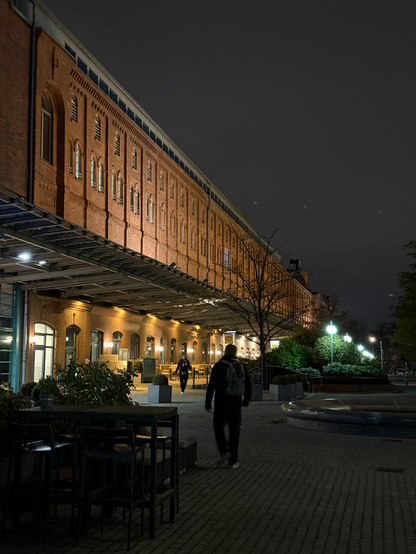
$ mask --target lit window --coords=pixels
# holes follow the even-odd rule
[[[73,174],[73,146],[71,141],[69,144],[69,173],[72,174]]]
[[[162,170],[160,173],[160,190],[164,191],[164,178]]]
[[[225,260],[224,258],[225,266],[226,268],[230,268],[231,256],[231,254],[229,250],[225,249]]]
[[[181,191],[180,196],[180,203],[183,208],[184,205],[184,196],[183,191]]]
[[[137,153],[135,148],[133,148],[132,163],[132,168],[136,170],[137,170]]]
[[[94,158],[92,156],[91,161],[91,186],[95,188],[96,188],[97,185],[96,180],[96,166]]]
[[[148,198],[146,195],[145,202],[145,216],[146,220],[149,220],[149,205]]]
[[[121,176],[119,176],[118,179],[118,204],[123,204],[123,197],[124,199],[123,190],[123,182]]]
[[[81,179],[82,177],[81,155],[81,151],[79,146],[77,146],[76,149],[76,178]]]
[[[151,181],[152,181],[152,168],[151,163],[152,162],[148,161],[148,180]]]
[[[120,138],[117,132],[115,135],[115,154],[118,156],[120,156]]]
[[[72,94],[71,99],[71,120],[73,120],[75,122],[79,121],[78,120],[78,108],[77,99]]]
[[[96,116],[95,119],[95,138],[99,140],[101,140],[101,125],[100,120],[98,116]]]
[[[52,117],[53,113],[51,104],[48,98],[45,94],[42,94],[42,117],[41,126],[42,124],[41,133],[41,156],[43,160],[51,164],[52,164]]]
[[[170,195],[171,199],[174,199],[174,187],[173,183],[171,183],[170,190]]]
[[[98,184],[99,182],[99,187],[98,189],[100,193],[104,193],[104,170],[103,165],[101,162],[99,165],[99,179]]]
[[[116,177],[114,171],[112,174],[112,199],[115,200],[116,200]]]

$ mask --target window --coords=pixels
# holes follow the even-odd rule
[[[170,195],[171,199],[174,199],[174,187],[173,183],[171,183],[170,188]]]
[[[205,364],[207,363],[207,344],[208,343],[204,342],[202,344],[202,363]]]
[[[96,166],[94,158],[92,156],[91,161],[91,186],[95,188],[96,188],[97,185],[96,180]]]
[[[211,216],[210,225],[210,229],[213,230],[213,219]]]
[[[152,197],[150,199],[150,223],[154,224],[154,205]]]
[[[120,138],[117,132],[115,135],[115,155],[120,156]]]
[[[212,343],[211,346],[210,356],[211,360],[210,363],[213,364],[214,364],[215,356],[215,343]]]
[[[186,243],[186,226],[184,220],[182,223],[182,228],[181,239],[183,243]]]
[[[183,191],[181,191],[180,196],[180,201],[181,207],[184,207],[184,196]]]
[[[65,358],[65,365],[68,365],[71,359],[76,360],[77,356],[77,337],[81,329],[75,325],[71,325],[66,328]]]
[[[78,122],[78,106],[77,99],[72,94],[71,99],[71,120],[75,121],[73,122]]]
[[[114,171],[112,174],[112,199],[115,200],[116,200],[116,177]]]
[[[202,223],[206,222],[203,220],[205,219],[204,216],[204,209],[202,209]]]
[[[196,358],[197,342],[195,341],[193,341],[192,352],[192,363],[195,364],[196,364]]]
[[[118,179],[118,204],[123,204],[124,195],[123,192],[123,182],[121,176],[119,176]]]
[[[153,352],[154,344],[154,340],[155,340],[153,336],[148,336],[146,342],[146,357],[149,358],[154,357],[152,356]]]
[[[53,137],[52,132],[52,117],[53,113],[51,104],[48,98],[45,94],[42,94],[41,129],[41,158],[48,163],[52,164],[52,141]]]
[[[98,181],[98,185],[99,185],[98,189],[100,193],[104,193],[104,170],[103,165],[101,162],[99,165],[99,171],[98,176],[99,174]]]
[[[173,212],[171,220],[171,232],[174,237],[176,236],[176,222],[175,215]]]
[[[191,206],[191,214],[194,215],[194,202],[192,199]]]
[[[162,205],[161,214],[161,224],[162,230],[165,230],[165,210],[163,206]]]
[[[148,198],[146,195],[145,202],[145,216],[146,220],[149,220],[149,205]]]
[[[152,168],[151,163],[152,162],[148,161],[148,180],[151,181],[152,181]]]
[[[224,257],[225,266],[226,268],[230,268],[231,264],[231,254],[229,250],[225,249],[225,259]]]
[[[176,339],[172,338],[174,339],[171,339],[170,356],[170,361],[171,363],[175,363],[176,359],[175,353],[176,349]]]
[[[187,342],[183,342],[182,345],[182,354],[185,354],[186,357],[187,353]]]
[[[226,229],[225,234],[225,239],[228,244],[229,232],[228,234],[228,229]]]
[[[137,153],[135,148],[133,148],[132,161],[132,168],[135,170],[137,170]]]
[[[100,141],[101,139],[101,125],[100,120],[98,116],[96,116],[95,119],[95,138]]]
[[[69,147],[69,159],[68,157],[69,163],[69,173],[72,174],[73,174],[73,145],[71,141],[70,140]]]
[[[52,375],[54,356],[54,339],[55,341],[54,330],[46,324],[40,323],[35,323],[34,330],[36,341],[34,344],[34,380],[37,381],[41,378]]]
[[[133,211],[134,211],[134,194],[133,187],[130,187],[130,210]]]
[[[214,250],[214,246],[213,242],[211,242],[210,247],[210,257],[213,262],[215,258]]]
[[[160,364],[165,364],[165,347],[166,341],[164,337],[160,338],[160,345],[159,350],[160,354],[160,358],[159,360]]]
[[[76,149],[76,178],[81,179],[82,179],[82,174],[81,155],[81,150],[79,146],[77,146]]]
[[[162,170],[160,173],[160,190],[164,191],[164,178]]]
[[[135,212],[138,216],[140,212],[139,201],[139,192],[136,188],[135,193]]]
[[[112,354],[119,354],[120,348],[121,343],[122,333],[118,331],[117,331],[113,333],[112,338],[112,344],[113,342],[112,350]]]
[[[139,335],[135,333],[133,333],[130,338],[130,355],[132,359],[135,359],[139,357]]]
[[[91,330],[91,346],[90,357],[91,361],[98,361],[100,356],[103,352],[103,332],[96,330]]]

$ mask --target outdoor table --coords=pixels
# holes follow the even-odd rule
[[[174,493],[170,499],[170,516],[172,523],[175,518],[175,498],[178,499],[178,434],[179,420],[176,407],[164,407],[124,405],[104,406],[78,405],[53,405],[51,409],[45,410],[38,408],[32,408],[19,410],[18,415],[19,420],[32,419],[44,419],[48,420],[61,419],[71,419],[80,421],[81,440],[80,445],[81,453],[85,443],[83,430],[97,421],[126,421],[150,427],[151,431],[150,447],[151,451],[150,478],[149,527],[149,538],[153,539],[155,535],[155,528],[157,497],[156,488],[157,450],[157,426],[170,427],[172,435],[171,468],[170,488]]]

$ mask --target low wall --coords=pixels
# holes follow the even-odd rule
[[[313,388],[313,392],[338,393],[348,393],[355,394],[353,393],[391,392],[396,390],[394,386],[390,383],[382,384],[342,384],[320,383],[315,381]]]

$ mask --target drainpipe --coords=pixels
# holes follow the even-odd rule
[[[35,30],[35,3],[32,1],[33,10],[32,17],[31,35],[30,42],[30,61],[29,84],[29,98],[28,121],[28,145],[27,168],[27,200],[33,204],[34,198],[33,182],[34,180],[34,150],[35,146],[34,142],[35,128],[35,123],[34,119],[35,113],[35,95],[36,73],[36,58],[37,42]]]
[[[23,326],[22,339],[23,337],[22,344],[22,355],[21,374],[20,378],[21,384],[27,380],[27,376],[26,369],[27,361],[28,339],[28,291],[24,289],[23,296]]]
[[[207,211],[206,216],[206,234],[207,240],[206,259],[206,263],[207,271],[206,275],[207,283],[209,282],[209,258],[210,252],[209,231],[209,220],[211,201],[211,188],[208,184],[208,193],[209,199]]]

